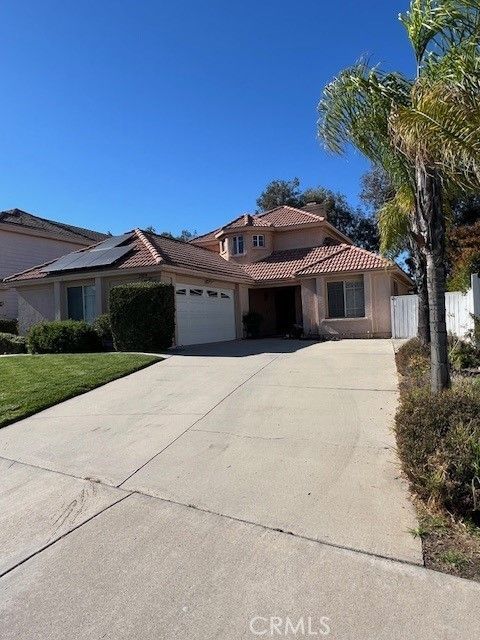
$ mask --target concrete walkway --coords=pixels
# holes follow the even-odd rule
[[[390,341],[347,341],[332,343],[257,341],[191,348],[153,366],[0,430],[0,570],[1,574],[0,621],[2,638],[66,638],[73,632],[77,638],[236,638],[279,635],[270,629],[270,617],[282,618],[284,637],[287,616],[292,622],[326,631],[327,619],[331,638],[473,638],[480,622],[478,607],[480,585],[424,570],[419,542],[408,531],[417,525],[395,455],[391,424],[396,401],[396,377]]]

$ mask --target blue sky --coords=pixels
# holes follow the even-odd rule
[[[355,152],[339,158],[324,152],[316,138],[316,106],[323,87],[338,71],[364,55],[391,68],[412,72],[410,52],[397,15],[407,7],[407,0],[270,1],[172,0],[79,0],[3,0],[0,9],[2,99],[0,103],[1,140],[0,209],[19,207],[46,217],[115,233],[152,224],[159,230],[180,231],[183,227],[204,232],[243,212],[255,210],[255,199],[270,179],[299,177],[304,186],[320,185],[345,193],[353,204],[357,204],[361,175],[369,165]]]

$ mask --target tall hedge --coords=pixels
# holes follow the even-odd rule
[[[173,342],[175,325],[175,312],[174,289],[172,285],[154,282],[136,282],[113,287],[110,292],[110,316],[113,339],[115,348],[120,351],[133,351],[156,352],[163,350],[171,346]]]

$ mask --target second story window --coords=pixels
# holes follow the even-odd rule
[[[265,236],[263,235],[253,235],[253,247],[264,247],[265,245]]]
[[[224,253],[226,249],[226,240],[224,239],[223,238],[220,242],[220,247],[221,253]]]
[[[232,251],[233,255],[240,255],[244,253],[244,241],[243,236],[234,236],[232,239]]]

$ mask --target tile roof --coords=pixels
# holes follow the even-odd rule
[[[364,271],[374,269],[387,268],[393,266],[391,262],[375,254],[348,244],[277,251],[256,263],[243,265],[246,272],[256,281],[266,281],[290,278],[306,275],[312,275],[336,272]]]
[[[0,223],[15,225],[46,233],[57,238],[82,244],[90,244],[105,239],[107,234],[102,233],[79,227],[42,218],[18,209],[13,209],[0,212]]]
[[[249,277],[240,265],[233,262],[228,262],[219,255],[208,250],[185,242],[157,235],[153,233],[136,229],[122,245],[131,244],[132,250],[113,264],[102,268],[80,269],[86,273],[95,271],[108,270],[113,267],[120,270],[146,267],[165,266],[179,267],[216,275],[220,278],[226,276],[235,278],[241,281],[249,281]],[[48,273],[43,268],[56,261],[53,260],[22,272],[5,278],[5,282],[39,279],[48,277]],[[84,249],[80,249],[79,252],[87,251],[94,244]]]
[[[326,216],[321,216],[315,213],[284,205],[265,212],[253,215],[249,214],[244,214],[236,218],[220,228],[207,233],[192,240],[191,243],[214,240],[217,233],[226,230],[249,226],[258,227],[281,227],[305,224],[310,224],[321,221],[326,220]]]

